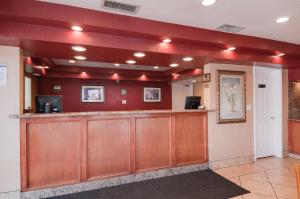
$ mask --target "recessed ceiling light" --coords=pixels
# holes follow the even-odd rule
[[[126,63],[131,64],[135,64],[137,62],[134,60],[127,60]]]
[[[216,0],[202,0],[202,5],[206,6],[210,6],[216,3]]]
[[[146,54],[142,52],[135,52],[134,55],[136,57],[141,58],[146,56]]]
[[[37,65],[36,64],[35,68],[41,69],[45,68],[43,66]]]
[[[87,58],[83,56],[74,56],[75,59],[80,60],[86,60]]]
[[[152,67],[155,69],[159,69],[161,67],[157,66]]]
[[[195,58],[192,57],[184,57],[182,60],[186,62],[194,61],[192,60]]]
[[[170,63],[170,67],[176,67],[180,66],[176,63],[172,63],[171,65]]]
[[[76,63],[76,61],[74,60],[70,60],[67,62],[72,63]]]
[[[277,56],[284,56],[286,54],[284,53],[278,53]]]
[[[79,26],[75,25],[70,27],[72,28],[71,29],[74,31],[75,31],[79,32],[83,30],[83,28]]]
[[[51,67],[47,66],[44,66],[45,69],[49,69]]]
[[[226,49],[229,51],[233,51],[237,48],[233,47],[230,47]]]
[[[83,52],[87,50],[86,48],[81,46],[76,45],[71,47],[74,51],[80,52]]]
[[[114,73],[114,76],[118,76],[118,73]]]
[[[114,64],[115,67],[119,67],[121,65],[117,63]]]
[[[289,17],[281,17],[277,19],[276,22],[279,23],[283,23],[288,21],[289,19]]]
[[[162,42],[165,43],[169,43],[173,41],[169,38],[165,38],[165,40],[164,38]]]

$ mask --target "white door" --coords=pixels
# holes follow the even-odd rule
[[[259,67],[255,67],[255,132],[256,154],[256,158],[259,158],[271,156],[281,156],[282,150],[282,109],[282,70],[280,69],[267,68]]]

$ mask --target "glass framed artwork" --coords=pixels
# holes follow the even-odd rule
[[[218,124],[231,123],[237,123],[246,122],[246,73],[242,71],[236,71],[218,70],[218,88],[217,92],[218,102]]]
[[[155,88],[145,87],[144,90],[144,102],[160,102],[161,100],[161,88]]]
[[[104,86],[98,86],[82,85],[81,88],[81,102],[86,103],[100,103],[105,101],[105,97]]]

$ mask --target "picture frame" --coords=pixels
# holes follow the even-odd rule
[[[235,123],[241,123],[246,122],[246,72],[242,71],[236,71],[218,70],[218,86],[217,90],[218,104],[218,124]]]
[[[205,73],[207,74],[203,74],[202,77],[202,83],[206,83],[211,81],[211,73]]]
[[[127,95],[127,89],[121,89],[121,94],[122,96]]]
[[[81,88],[81,102],[86,103],[101,103],[105,102],[105,90],[103,85],[82,85]]]
[[[144,102],[161,102],[161,88],[155,88],[149,87],[145,87],[144,90]]]
[[[0,87],[6,87],[8,84],[8,65],[5,63],[0,63]]]

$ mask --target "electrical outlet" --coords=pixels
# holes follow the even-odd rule
[[[127,100],[122,100],[122,104],[127,104]]]

